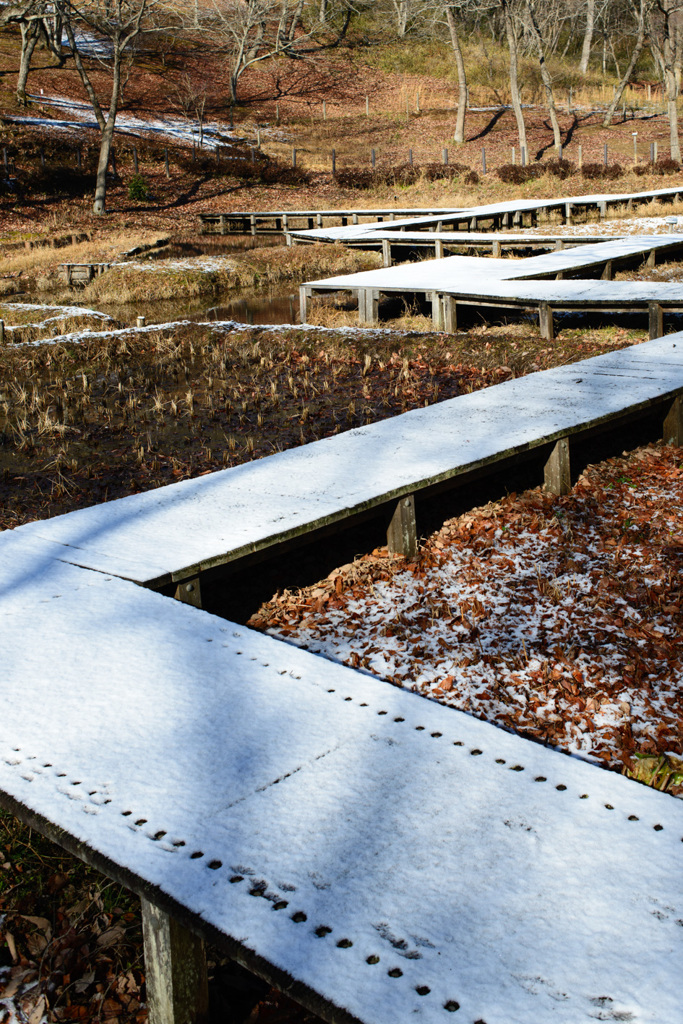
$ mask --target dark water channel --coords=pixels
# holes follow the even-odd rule
[[[138,316],[144,315],[148,324],[165,323],[181,320],[211,321],[232,320],[247,324],[290,324],[298,322],[299,304],[297,285],[290,281],[279,287],[255,289],[230,290],[219,296],[206,296],[190,299],[180,296],[176,299],[123,305],[106,303],[97,304],[97,308],[111,315],[123,323],[134,324]]]

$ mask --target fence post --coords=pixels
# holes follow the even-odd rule
[[[279,104],[276,104],[276,125],[280,125],[280,117]]]
[[[261,144],[261,137],[260,128],[257,128],[257,146],[260,150]]]
[[[296,167],[297,155],[297,153],[296,148],[292,148],[292,167]]]
[[[604,145],[604,165],[607,166],[608,164],[608,145],[606,142]]]
[[[5,323],[3,319],[0,319],[0,346],[4,345],[5,339]]]
[[[638,164],[637,141],[638,131],[632,132],[633,142],[634,164]]]
[[[515,146],[511,147],[511,161],[512,165],[516,165],[516,151]]]
[[[580,170],[582,167],[582,146],[583,145],[579,144],[578,149],[578,166]]]
[[[653,144],[654,162],[656,163],[658,159],[658,142],[655,140]]]
[[[326,120],[326,102],[324,99],[322,102],[322,112],[323,120]]]
[[[376,153],[375,148],[371,149],[371,165],[373,169],[375,168],[376,164]]]
[[[561,143],[558,148],[558,161],[562,162],[563,156],[563,147]]]
[[[418,87],[416,95],[416,113],[419,114],[420,112],[420,92],[419,87]]]
[[[442,162],[444,165],[448,165],[448,156],[449,156],[447,148],[443,148],[442,151]]]
[[[408,152],[408,158],[410,166],[413,166],[413,151],[411,147]]]
[[[527,161],[526,154],[526,147],[522,146],[520,147],[521,155],[521,162],[522,166],[526,166]]]
[[[334,148],[332,151],[332,174],[335,175],[336,173],[336,151]]]
[[[170,178],[170,171],[168,153],[168,148],[164,149],[165,173],[167,178]]]
[[[482,174],[487,174],[486,167],[486,153],[485,146],[482,146],[481,154],[482,166]]]
[[[369,117],[369,97],[367,94],[365,97],[365,101],[366,117]]]

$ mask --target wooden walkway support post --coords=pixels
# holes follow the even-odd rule
[[[665,444],[671,444],[679,446],[683,446],[683,396],[679,394],[674,400],[664,420],[663,427],[663,440]]]
[[[651,339],[658,338],[663,336],[663,308],[659,303],[651,302],[648,305],[648,315],[649,337]]]
[[[174,598],[184,603],[190,604],[198,608],[202,608],[201,588],[200,577],[182,581],[176,587]]]
[[[541,337],[545,340],[554,340],[554,324],[552,307],[546,302],[539,303],[539,325]]]
[[[407,495],[398,502],[387,531],[387,544],[389,554],[395,554],[402,555],[407,558],[413,558],[417,553],[417,540],[415,506],[414,495]]]
[[[358,311],[359,323],[364,324],[375,324],[379,322],[378,305],[379,307],[379,291],[376,289],[360,288],[358,291]]]
[[[435,290],[427,295],[431,302],[432,316],[433,327],[435,331],[443,331],[443,314],[442,299],[440,293]]]
[[[307,323],[307,311],[308,301],[312,296],[312,289],[305,286],[301,285],[299,289],[300,307],[300,319],[301,323]],[[291,240],[291,235],[286,236],[292,241]]]
[[[389,239],[383,239],[382,242],[383,267],[387,268],[392,266],[392,262],[391,243]]]
[[[557,441],[544,468],[544,486],[547,491],[558,496],[568,494],[571,489],[570,456],[569,438],[565,437]]]
[[[455,298],[449,295],[442,295],[442,328],[445,333],[454,334],[457,330],[457,304]]]
[[[149,1024],[199,1024],[207,1018],[209,1001],[206,962],[203,942],[173,919],[144,898],[141,898],[147,1000],[149,1007]]]
[[[5,339],[5,323],[3,319],[0,319],[0,346],[4,345]]]

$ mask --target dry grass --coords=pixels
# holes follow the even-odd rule
[[[153,242],[157,235],[142,236],[140,232],[115,231],[110,234],[103,234],[91,240],[64,246],[58,249],[48,248],[20,249],[0,258],[0,275],[6,274],[25,275],[36,278],[52,271],[61,263],[84,263],[107,262],[119,258],[122,253],[136,246]]]
[[[279,247],[267,246],[261,249],[253,249],[226,257],[223,265],[218,268],[205,269],[189,260],[181,267],[160,260],[142,270],[133,264],[113,268],[90,283],[80,294],[83,300],[91,304],[102,302],[119,304],[214,295],[238,288],[264,286],[288,280],[301,280],[310,276],[352,272],[381,266],[380,254],[348,249],[340,244],[318,244],[309,246]]]

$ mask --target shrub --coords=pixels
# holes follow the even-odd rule
[[[464,183],[470,185],[476,185],[480,183],[480,177],[478,173],[474,170],[469,170],[464,177]]]
[[[599,163],[588,163],[583,165],[581,172],[583,178],[591,180],[597,179],[614,180],[622,176],[624,172],[621,165],[615,163],[607,165]]]
[[[549,160],[545,165],[545,171],[561,180],[565,179],[574,173],[575,169],[575,165],[570,161],[565,159]]]
[[[336,181],[342,188],[357,189],[368,189],[376,182],[375,175],[372,169],[344,168],[336,171],[334,176]]]
[[[146,180],[140,173],[133,175],[128,186],[128,196],[130,200],[137,201],[147,201],[150,197],[150,191],[149,186]]]
[[[667,156],[653,163],[638,164],[633,168],[635,175],[642,176],[650,174],[662,176],[678,173],[681,171],[681,165],[676,161]]]
[[[545,167],[537,163],[524,166],[517,164],[505,164],[496,169],[497,176],[504,182],[515,184],[522,184],[538,178],[544,173]]]

